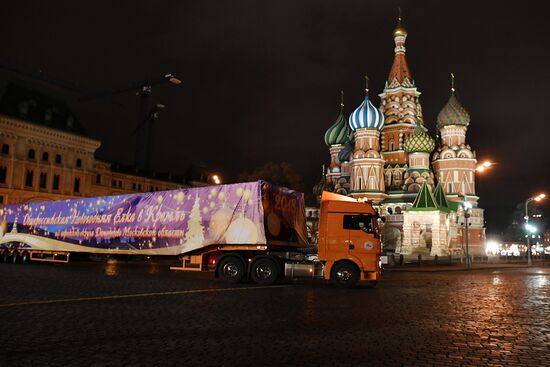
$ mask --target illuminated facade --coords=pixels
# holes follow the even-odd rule
[[[86,136],[75,117],[62,103],[54,103],[32,93],[23,93],[16,87],[11,87],[0,101],[0,204],[6,204],[65,199],[80,197],[115,195],[136,192],[168,190],[188,186],[181,183],[129,174],[113,170],[111,163],[95,159],[95,153],[102,143]],[[14,96],[23,96],[27,96],[15,101]]]
[[[386,249],[409,255],[419,254],[444,256],[463,253],[465,240],[463,211],[461,202],[467,200],[472,207],[469,211],[469,240],[470,254],[483,256],[485,237],[483,209],[477,206],[478,199],[475,188],[476,155],[466,141],[466,134],[470,121],[470,115],[458,101],[454,87],[454,76],[450,98],[437,117],[438,138],[433,140],[425,126],[417,88],[405,56],[407,32],[400,21],[393,34],[395,44],[393,61],[383,92],[379,94],[381,102],[379,108],[374,107],[367,93],[365,99],[346,121],[342,107],[336,122],[325,133],[325,143],[329,148],[331,160],[326,177],[329,187],[335,192],[372,201],[386,219],[384,234]]]

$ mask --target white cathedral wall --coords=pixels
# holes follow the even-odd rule
[[[447,214],[438,210],[432,211],[406,211],[403,215],[403,242],[399,253],[405,255],[414,255],[418,254],[434,256],[447,256],[449,253],[449,246],[451,237],[450,230],[450,219]]]

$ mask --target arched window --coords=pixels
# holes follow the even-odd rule
[[[79,193],[80,191],[80,178],[76,177],[74,181],[74,191],[75,193]]]
[[[33,172],[32,170],[28,170],[26,173],[25,182],[25,186],[30,187],[34,186],[33,185]]]
[[[61,164],[61,156],[60,154],[56,154],[55,159],[55,163],[57,164]]]
[[[394,150],[394,140],[390,140],[389,145],[389,150],[392,151]]]
[[[46,188],[47,180],[47,173],[43,172],[40,173],[39,184],[39,188],[44,189]]]
[[[79,157],[76,161],[76,167],[80,168],[81,166],[82,168],[82,161]]]
[[[34,149],[30,149],[28,152],[28,159],[35,159],[35,151]]]
[[[0,166],[0,183],[4,184],[6,183],[7,173],[7,167],[3,166]]]
[[[49,160],[49,156],[48,152],[43,152],[42,157],[42,161],[48,162],[47,161]]]
[[[7,144],[3,144],[2,147],[2,154],[9,154],[9,145]]]
[[[59,190],[60,179],[60,175],[57,175],[57,174],[53,176],[53,180],[52,187],[53,190]]]

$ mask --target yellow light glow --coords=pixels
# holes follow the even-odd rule
[[[489,161],[485,161],[483,164],[484,167],[490,167],[492,164],[493,163]]]

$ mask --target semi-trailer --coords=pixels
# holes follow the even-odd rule
[[[343,287],[351,287],[361,280],[375,284],[381,275],[381,245],[377,213],[369,202],[361,202],[346,196],[323,192],[321,202],[317,246],[310,246],[308,242],[303,193],[262,181],[122,195],[72,199],[47,202],[36,202],[0,206],[0,259],[7,263],[26,263],[31,261],[68,262],[72,255],[89,254],[174,257],[180,263],[170,269],[188,271],[212,271],[217,278],[229,283],[236,283],[249,279],[259,284],[267,285],[285,277],[323,278]]]

